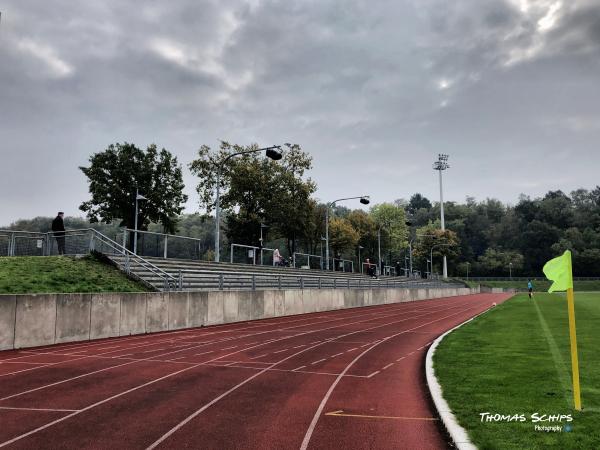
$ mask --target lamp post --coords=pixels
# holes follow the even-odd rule
[[[358,264],[360,271],[361,275],[363,272],[361,258],[361,249],[364,249],[364,247],[360,245],[358,247]]]
[[[509,277],[512,281],[512,264],[513,266],[512,262],[509,262]]]
[[[362,195],[364,196],[360,196],[338,199],[333,201],[327,204],[326,211],[326,270],[329,270],[329,214],[329,210],[336,202],[340,201],[356,199],[360,199],[360,203],[366,205],[370,203],[370,196],[366,195]]]
[[[278,160],[282,159],[281,146],[273,146],[269,147],[243,151],[231,154],[217,164],[216,183],[215,222],[215,262],[220,262],[220,177],[222,168],[226,161],[227,161],[233,157],[239,155],[259,152],[264,151],[266,152],[266,156],[274,160]]]
[[[429,278],[431,278],[432,270],[430,269],[431,265],[430,266],[431,261],[432,260],[428,259],[426,261],[426,274],[429,274]]]
[[[469,278],[469,269],[470,263],[468,262],[466,262],[467,272],[466,277],[468,282]]]
[[[138,204],[140,200],[147,200],[147,198],[140,194],[139,195],[139,191],[136,187],[135,209],[134,228],[134,246],[133,251],[137,256],[137,239],[138,235],[137,231],[138,229],[138,225],[139,205]]]
[[[448,163],[448,154],[438,154],[438,160],[433,165],[433,169],[439,171],[440,197],[440,206],[441,226],[441,230],[445,231],[444,211],[442,179],[442,172],[450,167]],[[443,261],[443,279],[447,278],[447,260],[444,254]]]
[[[432,268],[433,261],[432,257],[433,249],[436,247],[445,246],[449,246],[451,245],[446,243],[443,243],[439,244],[433,244],[430,250],[430,255],[431,269],[431,273],[433,269]],[[446,257],[444,254],[444,261]]]

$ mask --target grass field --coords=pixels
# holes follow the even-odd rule
[[[480,284],[486,286],[493,287],[510,288],[519,289],[525,291],[527,290],[527,281],[510,281],[468,281],[467,284],[472,287],[475,287]],[[577,291],[600,291],[600,280],[580,280],[582,281],[574,280],[574,289]],[[540,292],[546,292],[550,286],[551,282],[547,280],[534,280],[533,282],[535,291]]]
[[[575,297],[583,412],[574,412],[573,405],[567,307],[565,294],[536,294],[533,302],[524,294],[520,294],[489,312],[462,327],[445,338],[434,355],[434,366],[446,399],[463,427],[467,429],[473,442],[481,449],[600,449],[600,373],[600,293],[575,293]],[[536,431],[530,416],[534,413],[543,414],[572,414],[571,431],[555,432]],[[485,412],[506,415],[524,414],[527,422],[482,422],[480,414]],[[551,426],[557,423],[538,422],[537,425]]]
[[[146,287],[129,279],[115,268],[104,264],[90,256],[77,259],[69,257],[0,257],[0,294],[43,293],[74,293],[103,292],[139,292],[148,291]]]

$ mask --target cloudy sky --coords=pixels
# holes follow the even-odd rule
[[[186,167],[201,144],[217,147],[219,140],[264,145],[296,142],[315,157],[311,177],[318,183],[318,197],[323,200],[370,193],[374,202],[406,198],[418,191],[433,199],[438,197],[437,173],[430,166],[440,152],[449,154],[451,167],[444,176],[445,199],[463,201],[467,195],[482,199],[493,197],[514,203],[521,192],[535,197],[551,189],[593,188],[600,180],[600,0],[262,0],[84,1],[0,0],[0,226],[16,219],[55,214],[58,209],[79,216],[78,205],[88,197],[86,180],[77,167],[111,143],[129,141],[145,148],[150,142],[171,150]],[[189,212],[197,211],[194,178],[185,169]]]

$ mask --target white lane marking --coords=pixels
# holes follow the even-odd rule
[[[61,412],[75,412],[80,410],[70,409],[60,409],[38,408],[34,408],[14,407],[0,406],[0,410],[11,410],[32,411],[40,411]]]
[[[272,353],[275,354],[281,353],[289,350],[288,349],[288,348],[274,352]]]
[[[380,373],[379,369],[378,371],[376,371],[372,373],[368,376],[367,377],[367,378],[371,378],[379,373]]]
[[[299,348],[306,346],[304,344],[303,345],[299,345],[292,348],[296,349]]]
[[[404,359],[406,357],[402,356],[404,357],[400,357],[400,358],[396,360],[398,362]]]
[[[61,418],[37,428],[3,443],[0,443],[0,447],[3,447],[47,428],[70,418],[80,413],[88,410],[122,396],[147,386],[200,366],[201,364],[196,364],[191,366],[150,381],[115,395]],[[153,448],[171,435],[187,422],[192,419],[225,396],[234,390],[240,387],[256,377],[250,377],[229,391],[215,399],[209,403],[175,427],[153,444],[151,448]],[[341,326],[345,326],[365,322],[360,320],[353,322],[340,324],[318,330],[307,331],[303,333],[298,334],[298,336],[327,330]],[[447,308],[437,308],[434,310],[419,310],[425,314],[416,317],[425,316],[435,312],[439,312],[464,306],[465,305],[461,304]],[[371,329],[377,328],[409,320],[409,318],[397,320],[373,327]],[[282,360],[276,364],[278,364],[315,347],[316,346],[302,350]],[[398,316],[398,313],[394,311],[401,308],[394,308],[394,310],[390,306],[391,313],[388,317]],[[214,359],[217,360],[241,352],[242,350]],[[327,321],[330,322],[336,322],[347,318],[345,317]],[[264,369],[255,376],[257,376],[271,369]],[[53,384],[59,384],[70,380],[64,380]],[[346,334],[348,335],[355,334],[364,330],[359,331]],[[166,354],[173,354],[182,350],[170,352]],[[290,339],[289,336],[278,340]],[[79,358],[74,360],[70,360],[70,362],[77,360],[85,358]],[[414,314],[410,318],[415,319]],[[248,337],[246,336],[241,336],[237,338]],[[149,358],[145,361],[153,360]],[[86,376],[90,374],[85,374],[81,376]],[[165,355],[156,355],[160,357]],[[35,390],[41,389],[37,387]],[[326,341],[331,343],[331,340]]]
[[[294,372],[306,367],[305,365],[298,367],[292,370],[292,372]]]
[[[330,357],[331,358],[333,358],[344,354],[344,352],[340,352],[340,353],[335,354]]]
[[[412,328],[408,330],[404,330],[393,335],[388,336],[378,343],[366,349],[361,353],[351,362],[345,368],[332,384],[323,398],[313,417],[312,421],[307,430],[301,445],[300,450],[306,450],[313,434],[314,430],[326,404],[335,388],[341,379],[356,362],[364,355],[381,343],[405,333],[405,332],[415,330],[425,326],[470,310],[478,307],[474,306],[472,307],[443,317]],[[369,378],[380,372],[376,371],[367,378]],[[445,310],[443,309],[441,311],[437,311],[438,313]],[[447,310],[453,308],[447,308]]]
[[[326,360],[326,358],[324,358],[319,360],[318,360],[311,363],[311,365],[313,365]]]
[[[267,356],[267,354],[263,354],[258,356],[250,358],[249,359],[253,360],[262,358],[266,356]]]
[[[382,370],[385,370],[394,365],[394,363],[391,363],[387,365],[382,368]]]
[[[212,353],[215,351],[213,350],[205,352],[195,354],[195,356],[205,355],[206,354]]]
[[[353,348],[346,351],[347,352],[351,352],[357,350],[357,348]]]

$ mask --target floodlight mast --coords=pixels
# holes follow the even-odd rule
[[[440,197],[440,206],[441,226],[441,230],[445,231],[444,209],[443,194],[442,172],[450,167],[448,163],[448,154],[438,154],[438,160],[433,163],[433,169],[439,171]],[[443,278],[446,279],[447,277],[447,259],[445,254],[443,257]]]

